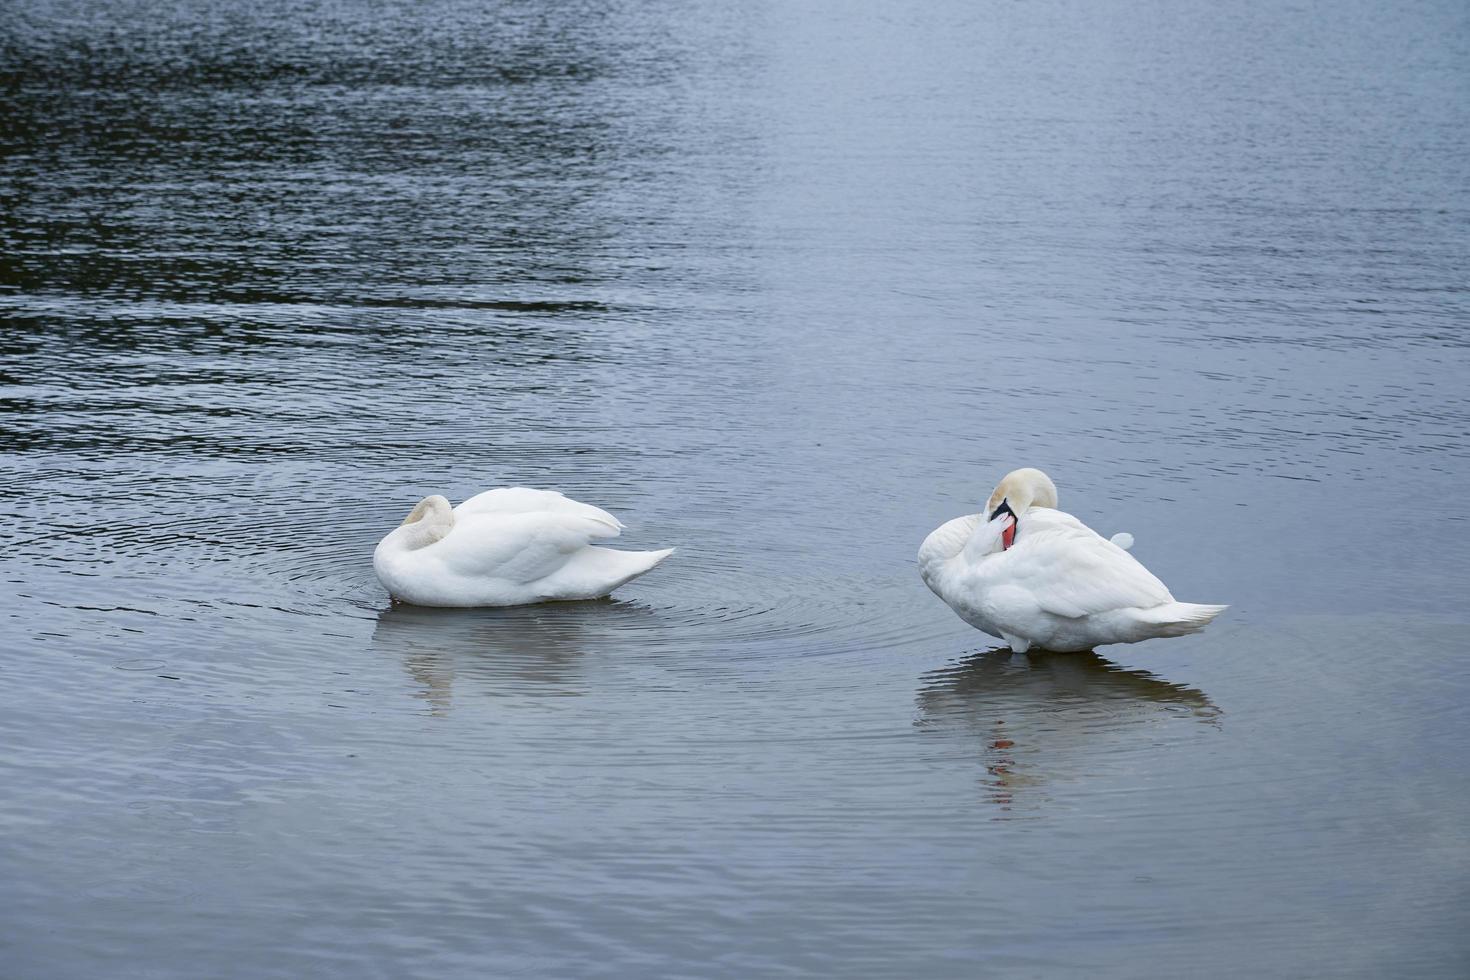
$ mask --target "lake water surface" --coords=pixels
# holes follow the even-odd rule
[[[20,0],[0,13],[0,975],[9,978],[1270,976],[1459,977],[1470,971],[1470,520],[1470,9],[1458,0],[1411,2],[483,2]],[[1102,532],[1133,531],[1137,554],[1184,600],[1233,604],[1207,634],[1077,655],[1014,657],[955,618],[918,580],[913,553],[930,528],[979,507],[1003,472],[1024,464],[1050,471],[1066,508]],[[427,492],[462,498],[507,483],[559,488],[619,515],[627,548],[680,547],[673,559],[607,601],[475,612],[393,607],[371,573],[371,548]]]

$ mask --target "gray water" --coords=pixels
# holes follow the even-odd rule
[[[11,978],[1272,976],[1459,977],[1469,970],[1470,526],[1470,9],[1461,2],[603,2],[17,2],[0,8],[0,617],[0,977]],[[958,620],[920,584],[912,555],[933,526],[979,507],[1000,475],[1020,464],[1048,469],[1068,509],[1104,533],[1133,531],[1138,555],[1185,600],[1233,604],[1205,635],[1074,655],[1014,657]],[[673,559],[607,601],[466,612],[393,607],[371,573],[370,550],[421,496],[512,484],[555,487],[619,514],[626,548],[679,547]]]

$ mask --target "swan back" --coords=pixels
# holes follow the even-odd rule
[[[519,487],[505,487],[488,490],[469,498],[454,508],[454,515],[459,518],[475,514],[522,514],[544,512],[573,515],[601,522],[618,531],[624,528],[622,522],[603,509],[571,499],[558,491]]]

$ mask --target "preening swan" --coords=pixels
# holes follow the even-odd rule
[[[1177,602],[1161,582],[1127,552],[1133,536],[1121,532],[1109,542],[1058,507],[1055,483],[1042,471],[1026,467],[1007,474],[986,502],[985,513],[956,518],[940,526],[926,538],[917,557],[924,582],[965,621],[988,634],[1005,640],[1013,651],[1024,654],[1031,646],[1058,652],[1087,650],[1099,645],[1181,635],[1200,631],[1228,606]]]
[[[515,487],[494,489],[474,496],[452,509],[447,498],[436,494],[422,499],[399,527],[385,536],[375,549],[373,563],[378,578],[395,599],[418,605],[463,607],[518,605],[543,601],[599,598],[656,566],[675,549],[631,553],[593,546],[592,541],[618,536],[624,525],[605,510],[569,499],[558,492]]]

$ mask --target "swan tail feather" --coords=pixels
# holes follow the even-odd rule
[[[1198,632],[1208,625],[1229,606],[1223,605],[1173,602],[1144,611],[1139,617],[1154,627],[1156,636],[1165,637],[1182,636]]]
[[[674,553],[675,548],[668,548],[659,550],[627,553],[632,558],[640,559],[636,562],[630,561],[629,564],[638,568],[635,574],[640,575],[651,570],[665,559]]]
[[[1134,539],[1133,535],[1127,532],[1118,532],[1110,538],[1111,543],[1126,551],[1131,549],[1134,543]]]
[[[588,547],[579,552],[569,560],[565,567],[547,581],[547,597],[569,599],[601,598],[630,581],[648,572],[674,552],[673,548],[654,551],[630,552],[597,547]]]
[[[605,587],[604,595],[651,570],[675,551],[674,547],[655,551],[632,552],[612,551],[608,549],[594,549],[617,557],[609,561],[615,562],[611,570],[617,578]]]

